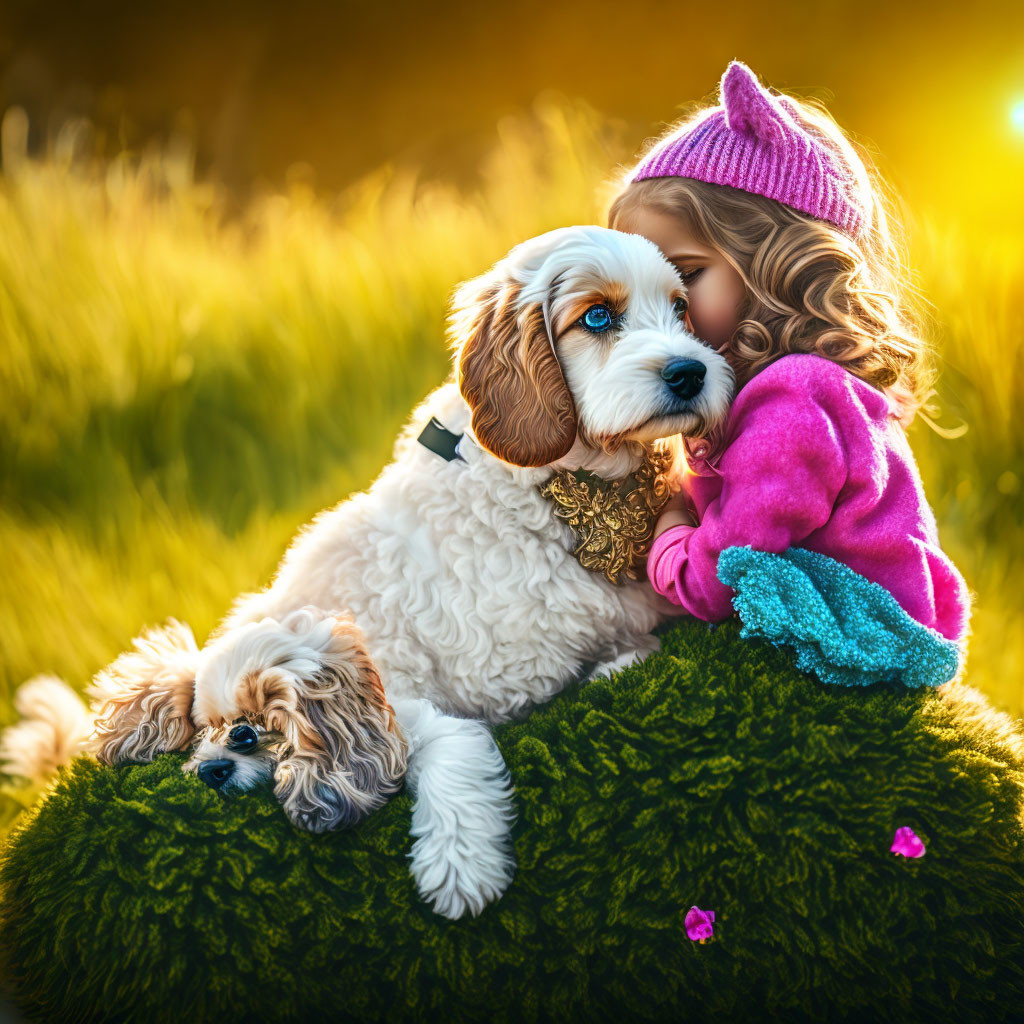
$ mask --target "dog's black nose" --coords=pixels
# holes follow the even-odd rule
[[[674,359],[664,366],[660,374],[666,382],[669,388],[676,396],[685,400],[694,398],[702,389],[707,369],[703,363],[692,359]]]
[[[197,769],[197,773],[200,779],[211,788],[218,789],[230,778],[234,770],[234,761],[229,760],[212,760],[202,762]]]

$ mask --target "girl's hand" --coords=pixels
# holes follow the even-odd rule
[[[686,495],[681,491],[671,497],[662,510],[656,523],[652,541],[667,529],[680,525],[693,526],[697,524],[686,502]]]

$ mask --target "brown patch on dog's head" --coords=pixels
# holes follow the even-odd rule
[[[287,734],[291,733],[300,741],[302,749],[313,751],[323,751],[322,739],[303,715],[298,713],[299,703],[292,673],[271,667],[266,669],[246,672],[238,682],[235,693],[235,704],[240,714],[250,718],[255,717],[261,719],[266,729]]]
[[[566,331],[574,327],[590,308],[595,305],[602,305],[608,308],[614,318],[623,317],[628,306],[629,290],[623,283],[615,280],[601,281],[599,287],[579,293],[572,294],[553,306],[551,317],[553,331],[557,340]],[[590,335],[597,342],[603,335]],[[582,333],[586,333],[582,327],[577,327]]]

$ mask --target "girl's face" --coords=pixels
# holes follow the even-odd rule
[[[740,321],[746,301],[746,290],[740,275],[718,252],[698,244],[682,219],[650,208],[640,207],[632,211],[627,231],[641,235],[657,245],[669,261],[675,265],[687,288],[690,318],[697,338],[716,349],[721,349],[728,343]]]

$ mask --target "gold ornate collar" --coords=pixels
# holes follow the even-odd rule
[[[578,541],[573,553],[584,569],[602,573],[613,585],[644,579],[646,557],[651,545],[656,518],[670,495],[666,474],[672,462],[672,451],[646,449],[644,460],[631,476],[619,481],[608,481],[586,470],[561,470],[539,488],[540,493],[553,503],[555,516],[571,525]]]

